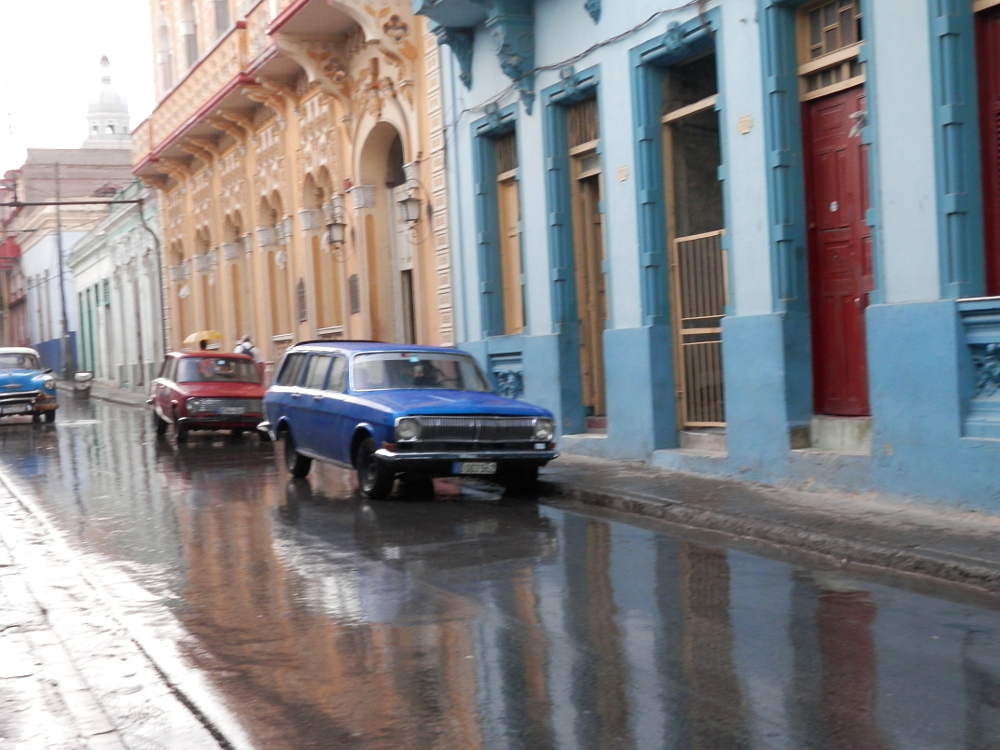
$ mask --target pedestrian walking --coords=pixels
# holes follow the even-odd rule
[[[234,348],[234,353],[250,355],[255,362],[260,362],[260,354],[258,349],[254,345],[250,336],[246,334],[237,344]]]

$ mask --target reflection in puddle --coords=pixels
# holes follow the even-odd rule
[[[357,499],[351,473],[321,465],[310,480],[289,480],[270,446],[251,439],[192,440],[187,446],[154,437],[144,414],[96,404],[75,430],[0,430],[3,463],[83,544],[123,563],[196,637],[189,658],[212,676],[261,748],[525,748],[706,748],[984,748],[1000,746],[1000,654],[996,612],[697,543],[501,496],[488,486],[442,482],[377,503]]]

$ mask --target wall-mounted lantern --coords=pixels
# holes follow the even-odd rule
[[[420,220],[420,214],[422,203],[419,199],[412,196],[408,196],[398,202],[400,220],[412,226]]]

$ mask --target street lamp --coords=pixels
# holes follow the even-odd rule
[[[335,220],[327,225],[328,239],[328,244],[333,245],[338,245],[343,243],[345,239],[346,224],[339,220]]]
[[[421,200],[412,196],[408,196],[398,201],[399,213],[400,219],[409,225],[414,225],[420,220]]]

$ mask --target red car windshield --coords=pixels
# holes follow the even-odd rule
[[[252,361],[232,358],[198,357],[180,358],[178,365],[177,382],[236,382],[259,383],[260,379],[257,367]]]
[[[4,353],[0,355],[0,370],[26,369],[35,370],[40,369],[38,360],[33,354],[21,353]]]

